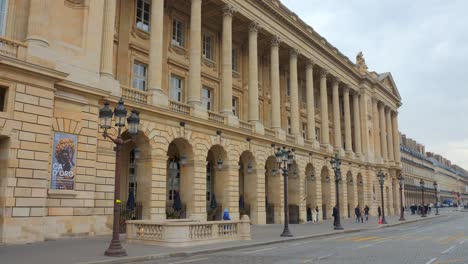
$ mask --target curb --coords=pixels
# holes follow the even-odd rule
[[[253,247],[270,245],[310,239],[315,239],[334,236],[343,234],[356,233],[383,228],[388,228],[422,221],[444,217],[449,217],[446,215],[440,215],[427,218],[422,218],[413,220],[409,220],[387,225],[383,225],[373,228],[364,228],[352,229],[330,233],[325,233],[313,235],[289,238],[278,240],[267,241],[235,246],[212,249],[185,251],[170,253],[163,253],[150,255],[130,257],[126,257],[115,259],[86,262],[81,262],[78,264],[120,264],[163,259],[174,257],[188,257],[198,255],[215,253],[223,251],[243,249]]]

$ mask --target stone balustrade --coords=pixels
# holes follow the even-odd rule
[[[250,218],[245,214],[240,220],[234,221],[199,221],[188,219],[159,221],[141,220],[127,220],[127,243],[138,243],[156,245],[161,245],[174,247],[183,246],[187,246],[197,244],[202,244],[233,240],[251,240],[250,229]]]

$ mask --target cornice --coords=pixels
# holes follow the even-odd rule
[[[70,74],[63,72],[59,71],[46,67],[21,60],[20,60],[6,56],[0,54],[0,64],[1,64],[17,68],[18,69],[32,73],[40,75],[42,77],[46,77],[54,81],[58,81],[63,80]]]

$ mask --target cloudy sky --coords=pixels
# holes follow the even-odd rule
[[[413,1],[401,0],[283,0],[282,2],[354,62],[357,52],[362,51],[369,69],[378,72],[391,72],[402,96],[403,105],[399,110],[399,119],[400,131],[426,146],[426,151],[437,152],[468,170],[468,17],[465,12],[468,8],[468,1],[460,0],[417,0]]]

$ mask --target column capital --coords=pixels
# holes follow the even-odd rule
[[[321,78],[326,77],[327,77],[328,73],[329,73],[327,69],[323,68],[321,69],[320,70],[320,77],[323,77]]]
[[[312,59],[307,59],[307,68],[311,67],[312,69],[315,65],[315,61]]]
[[[249,32],[253,32],[257,33],[259,28],[260,27],[258,22],[253,21],[249,24],[248,29],[249,27]]]
[[[344,91],[345,91],[349,93],[350,89],[351,89],[349,84],[345,83],[342,83],[343,92]]]
[[[292,48],[291,48],[289,52],[290,58],[297,58],[297,57],[299,53],[298,49]]]
[[[340,78],[333,76],[332,75],[331,81],[333,86],[336,86],[334,85],[338,86],[341,81]]]
[[[236,11],[235,7],[229,4],[225,4],[227,5],[224,5],[223,10],[223,16],[227,16],[232,17],[233,15]]]
[[[280,37],[275,35],[275,36],[272,37],[271,42],[271,46],[274,47],[279,47],[279,46],[281,42],[281,38]]]

